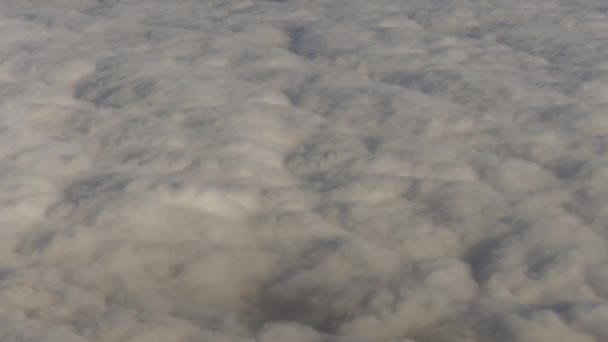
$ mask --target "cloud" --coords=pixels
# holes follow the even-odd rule
[[[607,341],[608,306],[606,148],[606,6],[597,0],[581,4],[553,1],[534,2],[414,1],[237,0],[231,1],[56,0],[45,2],[0,0],[0,281],[0,341],[363,342]]]

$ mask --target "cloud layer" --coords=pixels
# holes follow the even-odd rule
[[[599,0],[476,1],[252,0],[221,1],[101,0],[5,1],[0,1],[0,287],[0,341],[122,342],[159,341],[352,342],[376,341],[397,342],[599,342],[608,340],[608,118],[608,7]]]

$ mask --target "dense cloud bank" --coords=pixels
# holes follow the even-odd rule
[[[608,342],[608,8],[603,0],[432,1],[414,0],[45,0],[0,0],[0,341],[64,342],[237,341],[274,342],[512,342]]]

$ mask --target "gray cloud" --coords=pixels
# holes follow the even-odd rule
[[[578,1],[396,1],[248,0],[230,1],[50,0],[0,1],[0,341],[365,342],[485,342],[604,341],[608,339],[608,274],[606,112],[608,90],[607,9],[599,0]]]

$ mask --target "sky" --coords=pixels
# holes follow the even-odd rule
[[[601,0],[29,0],[0,0],[0,342],[608,342],[608,6]]]

